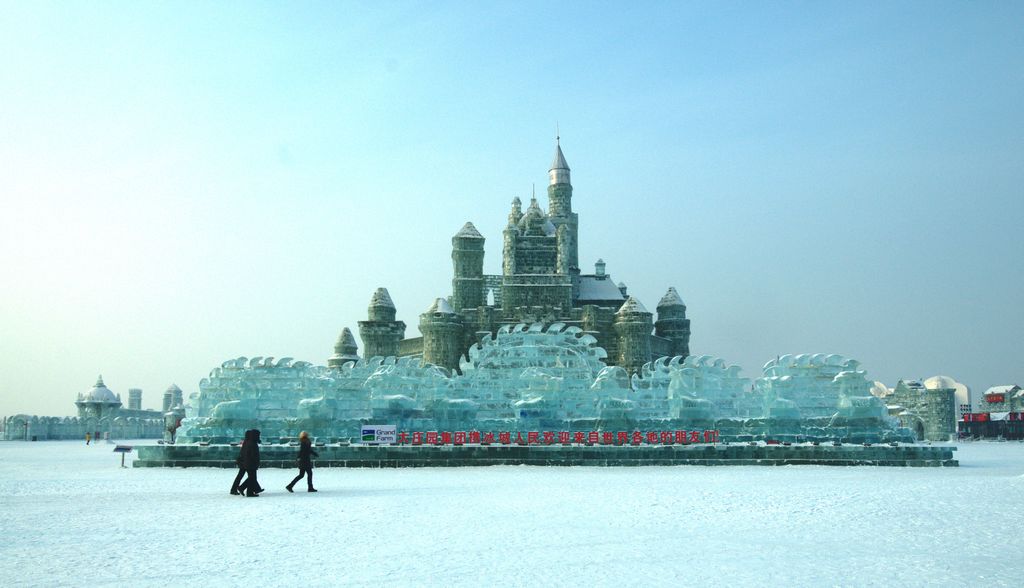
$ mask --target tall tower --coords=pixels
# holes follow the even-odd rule
[[[459,358],[462,348],[462,320],[447,301],[443,298],[437,298],[428,310],[420,315],[419,328],[423,336],[423,361],[444,367],[454,372],[459,368]]]
[[[483,270],[484,248],[485,239],[477,230],[471,222],[466,222],[462,229],[452,237],[452,256],[454,271],[451,302],[451,306],[458,312],[468,308],[475,309],[485,304],[485,299]]]
[[[567,249],[569,266],[573,268],[579,268],[578,255],[578,215],[572,211],[572,186],[570,182],[570,170],[560,147],[560,137],[556,137],[556,150],[549,174],[549,184],[548,188],[549,210],[548,215],[552,223],[557,227],[564,225],[568,226],[568,236]]]
[[[504,276],[510,276],[516,273],[515,255],[516,241],[519,234],[518,225],[523,216],[520,199],[516,196],[512,202],[512,207],[508,217],[508,223],[503,233],[502,271]]]
[[[670,287],[656,307],[658,319],[654,324],[655,334],[671,341],[671,350],[670,355],[685,357],[689,355],[690,320],[686,318],[686,307],[674,287]]]
[[[946,441],[955,438],[956,430],[956,410],[955,389],[926,389],[922,392],[925,396],[922,408],[925,424],[925,438],[929,440]]]
[[[572,245],[568,225],[562,224],[556,229],[556,266],[555,270],[557,274],[569,275],[571,263],[571,249]]]
[[[165,391],[163,395],[162,404],[162,412],[166,412],[170,411],[174,404],[174,385],[168,387]]]
[[[376,290],[371,299],[368,309],[368,321],[359,321],[358,325],[364,348],[364,357],[368,358],[377,357],[397,357],[399,352],[399,343],[403,338],[406,326],[404,322],[395,320],[396,314],[396,308],[386,288],[381,287]]]
[[[637,373],[643,365],[651,360],[651,348],[650,337],[652,329],[652,314],[637,300],[631,295],[616,313],[613,324],[618,340],[618,353],[616,364],[624,368],[631,374]]]
[[[171,408],[172,410],[177,407],[183,407],[183,391],[177,385],[172,383],[168,390],[171,394]]]
[[[128,408],[131,410],[141,410],[142,389],[134,388],[130,388],[128,391]]]
[[[328,359],[328,366],[331,368],[340,368],[345,364],[351,362],[358,362],[360,358],[357,353],[358,347],[354,336],[349,328],[345,327],[341,332],[334,347],[334,355]]]

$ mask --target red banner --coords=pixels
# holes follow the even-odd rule
[[[398,445],[489,445],[493,444],[504,445],[612,445],[684,445],[708,443],[717,443],[719,438],[719,430],[676,430],[674,431],[620,431],[616,432],[604,431],[534,431],[520,432],[514,432],[484,433],[477,431],[426,431],[398,432]]]

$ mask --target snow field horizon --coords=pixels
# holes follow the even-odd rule
[[[0,442],[0,492],[6,540],[0,547],[0,584],[11,586],[303,585],[316,586],[611,585],[850,586],[873,585],[1017,585],[1020,570],[1009,555],[1024,549],[1024,539],[1009,530],[1024,528],[1024,443],[959,443],[960,468],[685,466],[611,468],[511,466],[464,468],[359,469],[315,468],[316,494],[284,491],[297,469],[261,469],[259,478],[266,491],[258,500],[228,495],[234,469],[122,468],[111,443],[51,442]]]

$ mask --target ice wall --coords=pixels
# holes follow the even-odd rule
[[[361,424],[394,424],[404,431],[603,431],[720,429],[724,438],[821,437],[858,435],[879,439],[900,437],[884,413],[884,405],[870,400],[869,383],[855,361],[831,354],[783,356],[766,364],[764,375],[751,386],[739,367],[710,356],[662,358],[646,364],[632,378],[620,367],[604,365],[606,354],[593,337],[574,326],[535,323],[503,327],[495,336],[485,335],[461,361],[461,376],[414,358],[375,357],[331,368],[285,359],[243,357],[225,362],[201,381],[178,435],[181,441],[235,441],[249,428],[261,428],[264,439],[292,438],[304,429],[320,440],[357,439]]]

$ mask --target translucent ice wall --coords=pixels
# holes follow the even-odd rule
[[[228,360],[200,382],[178,434],[181,441],[238,441],[248,428],[259,428],[268,441],[290,440],[304,429],[320,440],[356,438],[363,423],[394,424],[404,431],[483,431],[651,431],[721,429],[724,438],[888,438],[896,434],[882,402],[868,395],[869,383],[855,361],[835,355],[783,356],[770,362],[751,390],[739,367],[710,356],[660,358],[646,364],[631,378],[623,368],[605,365],[606,352],[576,326],[534,324],[503,327],[494,337],[488,335],[471,348],[461,364],[462,375],[453,375],[416,357],[376,357],[329,368],[291,360],[256,357]]]
[[[600,400],[590,393],[590,388],[599,372],[605,367],[603,360],[607,355],[604,349],[596,345],[597,340],[577,327],[556,323],[546,326],[540,323],[503,326],[494,338],[487,336],[469,350],[468,359],[460,365],[464,376],[457,379],[453,392],[476,403],[481,424],[507,427],[523,420],[537,427],[546,424],[572,428],[571,421],[597,418]]]
[[[829,417],[837,411],[840,395],[853,396],[869,396],[871,384],[865,377],[866,372],[858,370],[860,362],[835,354],[800,354],[796,355],[783,355],[764,364],[762,377],[756,380],[754,390],[761,397],[765,407],[764,416],[771,416],[776,413],[808,418]],[[844,372],[850,372],[853,376],[837,377]]]
[[[335,428],[355,413],[361,416],[366,412],[362,384],[371,372],[370,366],[355,367],[351,363],[338,371],[285,357],[275,362],[273,357],[241,357],[225,362],[200,381],[199,390],[191,395],[190,404],[177,436],[183,441],[202,440],[232,441],[241,439],[248,428],[260,428],[265,439],[281,436],[295,436],[302,426],[313,425]],[[361,406],[355,409],[353,402]]]

